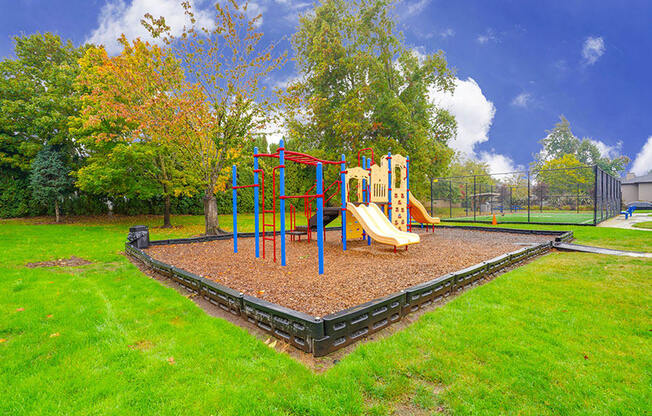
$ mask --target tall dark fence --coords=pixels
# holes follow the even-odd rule
[[[583,167],[520,171],[501,174],[475,175],[434,178],[430,184],[430,199],[421,195],[421,202],[430,209],[431,214],[439,217],[444,221],[477,222],[491,223],[494,216],[499,223],[521,223],[579,225],[595,225],[618,214],[621,208],[621,195],[620,180],[605,172],[597,166]]]

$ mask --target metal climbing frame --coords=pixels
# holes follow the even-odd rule
[[[254,185],[237,186],[237,167],[233,165],[233,213],[234,235],[234,252],[237,253],[237,189],[252,187],[255,191],[254,201],[255,205],[255,223],[256,257],[259,253],[259,214],[258,210],[259,188],[262,195],[262,221],[263,259],[266,255],[266,241],[272,241],[274,262],[276,259],[276,171],[279,170],[279,195],[280,229],[281,265],[286,266],[285,236],[286,232],[285,219],[285,199],[300,198],[304,200],[304,210],[308,219],[311,212],[310,206],[313,200],[316,201],[318,238],[319,264],[319,274],[323,274],[324,269],[323,260],[324,233],[323,218],[323,212],[324,204],[334,196],[337,191],[325,200],[326,193],[336,184],[341,188],[341,180],[337,180],[324,189],[323,172],[323,165],[333,165],[344,166],[343,161],[332,161],[324,160],[302,153],[291,151],[285,151],[283,139],[275,153],[258,153],[258,149],[254,148]],[[301,164],[313,166],[316,168],[316,184],[304,195],[285,195],[285,160]],[[258,168],[258,161],[259,157],[278,158],[280,163],[272,169],[272,209],[265,209],[265,199],[264,172]],[[291,204],[290,215],[290,225],[292,230],[296,225],[295,210]],[[272,215],[271,224],[267,218],[267,213]],[[271,226],[271,236],[266,232]],[[310,227],[308,227],[308,239],[310,239]],[[315,188],[314,194],[309,193]]]

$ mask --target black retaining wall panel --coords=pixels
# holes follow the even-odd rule
[[[322,356],[356,342],[401,320],[403,316],[427,307],[437,300],[473,285],[481,279],[504,268],[550,250],[553,242],[549,242],[526,247],[458,271],[406,289],[394,294],[319,318],[244,294],[210,280],[152,258],[148,254],[129,243],[125,245],[125,252],[142,261],[157,272],[169,277],[190,291],[199,295],[229,313],[242,317],[266,332],[293,345],[299,349],[317,356]],[[471,226],[439,226],[446,228],[458,228],[523,234],[554,235],[557,242],[566,242],[572,240],[572,232],[508,229],[499,229]],[[186,244],[219,240],[232,239],[232,234],[225,235],[151,241],[149,245]],[[253,237],[255,233],[238,233],[239,237]]]
[[[266,332],[289,343],[306,352],[313,352],[313,346],[314,340],[323,338],[324,334],[324,326],[322,320],[301,312],[295,311],[270,302],[265,301],[248,295],[243,295],[243,312],[247,320]]]
[[[314,354],[316,356],[322,356],[353,343],[390,325],[399,321],[402,317],[402,311],[405,300],[405,293],[402,291],[377,300],[372,301],[323,317],[324,338],[316,340]]]
[[[450,273],[432,280],[409,288],[405,290],[406,294],[406,302],[404,306],[404,315],[414,312],[427,307],[438,300],[450,294],[454,285],[454,273]]]
[[[490,274],[510,265],[510,254],[506,254],[494,258],[489,260],[485,262],[486,266],[486,272]]]
[[[483,263],[482,263],[463,269],[453,274],[453,280],[454,284],[451,289],[453,293],[470,286],[474,284],[478,280],[482,278],[486,273],[486,265]]]
[[[237,291],[205,278],[199,277],[200,285],[200,294],[209,302],[234,315],[239,316],[242,314],[243,304],[243,294]]]

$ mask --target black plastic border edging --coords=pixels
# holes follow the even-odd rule
[[[159,261],[152,258],[143,251],[127,243],[125,249],[128,254],[139,259],[157,272],[170,278],[192,292],[202,297],[227,312],[247,320],[267,332],[290,343],[305,352],[312,352],[314,338],[323,338],[323,324],[320,319],[247,295],[192,273]],[[225,239],[222,235],[205,241]],[[169,244],[176,244],[178,239],[165,241],[176,241]],[[155,245],[162,245],[162,241],[157,241]]]
[[[154,259],[142,250],[127,242],[125,246],[126,253],[140,260],[156,271],[166,276],[227,312],[247,320],[269,334],[287,342],[301,350],[319,357],[354,343],[401,320],[406,315],[424,308],[444,297],[471,286],[483,278],[513,264],[547,252],[554,245],[551,241],[517,250],[461,270],[371,301],[319,318],[247,295],[192,273]],[[555,235],[556,242],[566,242],[572,240],[572,232],[512,229],[497,229],[473,226],[451,226],[439,225],[443,228],[457,228],[522,234]],[[150,245],[183,244],[232,239],[232,234],[216,236],[151,241]],[[238,233],[239,237],[254,237],[253,233]]]

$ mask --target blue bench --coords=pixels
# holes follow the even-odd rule
[[[635,206],[630,206],[625,210],[620,212],[620,214],[624,214],[625,215],[625,219],[627,219],[632,216],[632,215],[636,208]]]

